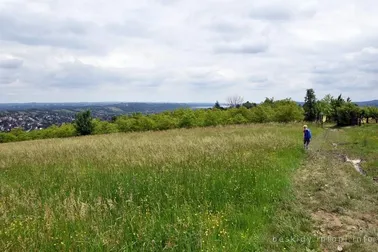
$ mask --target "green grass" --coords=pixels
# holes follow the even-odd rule
[[[316,244],[271,244],[272,238],[281,234],[297,235],[307,232],[303,216],[297,216],[298,212],[290,210],[293,195],[291,185],[292,176],[306,155],[302,148],[302,128],[297,124],[236,126],[155,132],[104,135],[75,138],[42,140],[29,142],[0,144],[0,251],[18,251],[22,250],[41,251],[67,250],[74,251],[202,251],[257,251],[295,249],[302,252],[305,247],[316,247]]]
[[[322,134],[318,134],[312,144],[311,149],[305,163],[295,174],[295,182],[293,186],[297,200],[289,207],[297,206],[296,209],[302,209],[311,219],[312,224],[310,228],[318,241],[322,251],[337,251],[337,247],[341,246],[344,251],[373,252],[378,251],[377,232],[378,220],[377,216],[378,210],[378,185],[372,178],[377,171],[373,166],[368,166],[378,160],[378,141],[377,136],[378,124],[359,127],[351,127],[331,129],[326,129]],[[364,176],[357,172],[351,163],[345,161],[342,157],[346,155],[351,159],[362,158],[366,161],[361,163],[362,169],[367,170],[368,176]],[[303,217],[300,221],[305,221],[307,217]],[[339,240],[333,242],[332,237]]]
[[[342,128],[333,132],[333,141],[338,144],[337,151],[344,154],[349,156],[352,159],[358,159],[360,158],[365,161],[362,164],[363,169],[366,171],[369,177],[378,177],[378,124],[366,124],[361,127],[354,127]]]

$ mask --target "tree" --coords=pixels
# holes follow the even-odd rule
[[[337,112],[338,108],[345,104],[345,100],[343,99],[341,94],[340,94],[337,99],[333,98],[331,100],[331,116],[332,120],[339,124],[338,118],[339,119]]]
[[[337,125],[340,126],[358,125],[359,124],[359,120],[361,116],[361,109],[355,104],[350,102],[346,102],[341,106],[337,108]]]
[[[361,110],[361,118],[366,118],[366,122],[367,124],[369,123],[369,119],[371,116],[371,111],[370,107],[363,107]]]
[[[94,125],[92,121],[92,118],[90,110],[88,110],[86,111],[80,112],[76,114],[76,119],[75,117],[74,125],[76,130],[79,135],[89,135],[93,132],[94,128]]]
[[[227,98],[227,104],[228,104],[230,108],[237,108],[241,106],[244,100],[244,98],[238,95],[233,95],[235,96],[231,96]]]
[[[308,121],[312,121],[316,120],[317,116],[317,112],[316,99],[315,93],[313,89],[307,89],[306,93],[305,102],[303,106],[303,108],[305,112],[305,120]]]
[[[317,101],[317,108],[319,116],[320,116],[320,113],[322,113],[324,117],[325,115],[327,120],[332,117],[332,111],[331,102],[333,98],[330,94],[327,94],[324,98],[319,101]]]
[[[248,101],[244,103],[243,102],[242,106],[248,109],[250,109],[257,106],[257,104],[255,103],[251,103]]]
[[[215,109],[222,109],[222,108],[217,100],[215,104],[213,107]]]
[[[330,117],[331,119],[332,109],[331,104],[332,96],[329,94],[322,99],[317,101],[316,104],[317,116],[317,120],[323,122],[325,116],[326,121],[327,119],[328,121]]]
[[[370,113],[371,117],[375,119],[377,124],[378,122],[378,107],[370,107]]]
[[[268,105],[273,105],[274,103],[274,97],[270,98],[266,97],[263,103],[263,104]]]

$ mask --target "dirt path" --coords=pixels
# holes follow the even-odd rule
[[[344,158],[340,157],[332,144],[332,139],[337,136],[335,131],[325,130],[323,133],[315,138],[311,145],[306,162],[301,169],[299,169],[295,177],[295,188],[296,194],[301,206],[312,219],[314,228],[313,233],[321,243],[322,251],[378,251],[378,185],[370,179],[359,174],[353,167],[351,163],[345,162]]]

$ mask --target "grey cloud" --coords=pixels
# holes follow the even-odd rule
[[[161,72],[157,73],[149,71],[142,71],[135,69],[109,68],[85,64],[79,61],[67,62],[59,64],[54,70],[50,70],[42,68],[38,69],[33,69],[27,68],[21,73],[19,78],[27,83],[39,83],[39,86],[46,89],[53,88],[58,88],[64,91],[69,89],[78,90],[95,90],[101,86],[106,88],[106,85],[139,88],[155,88],[161,85],[170,75],[169,73]]]
[[[272,6],[270,7],[254,7],[250,13],[250,17],[254,19],[263,19],[277,21],[282,21],[291,19],[294,15],[294,11],[289,8],[284,6],[283,8],[281,7]]]
[[[262,53],[267,51],[269,47],[268,43],[264,42],[259,42],[255,43],[255,42],[239,42],[233,43],[226,43],[215,46],[214,51],[216,53],[225,53],[246,54],[253,54]]]
[[[297,2],[282,1],[276,2],[265,3],[258,5],[253,5],[252,9],[249,16],[253,19],[265,20],[270,21],[276,21],[280,22],[285,21],[289,21],[296,18],[306,18],[313,17],[317,11],[316,6],[311,4],[311,2],[307,3],[304,1]]]
[[[249,77],[248,76],[248,80],[249,82],[260,83],[264,83],[268,82],[268,78],[266,77],[253,75]]]
[[[356,64],[358,69],[363,72],[370,73],[378,73],[378,48],[364,48],[354,60]]]
[[[9,84],[15,82],[19,77],[19,70],[18,72],[16,68],[0,68],[0,85]]]
[[[330,89],[336,89],[345,92],[350,91],[357,92],[363,90],[372,90],[376,87],[377,81],[371,76],[367,76],[359,74],[355,72],[349,72],[341,74],[336,74],[332,73],[325,75],[320,75],[312,77],[312,82],[314,83],[315,87],[321,89],[325,90]]]
[[[59,21],[46,19],[36,16],[31,16],[24,19],[24,16],[12,15],[8,15],[0,12],[0,23],[2,24],[0,28],[0,40],[12,41],[27,45],[39,45],[78,49],[84,49],[88,47],[85,40],[80,38],[87,33],[88,26],[71,20]]]
[[[115,40],[113,36],[109,34],[107,30],[100,26],[90,22],[85,22],[72,19],[53,18],[41,15],[10,15],[4,12],[0,12],[0,40],[4,41],[13,42],[33,47],[42,46],[67,49],[95,54],[102,54],[110,49]]]
[[[99,85],[109,82],[118,82],[122,81],[122,75],[118,73],[111,70],[101,68],[81,63],[82,62],[76,62],[72,63],[64,63],[60,65],[60,69],[48,74],[46,80],[50,85],[58,87],[67,88],[94,88]]]
[[[220,21],[215,21],[209,25],[208,26],[209,29],[216,32],[221,33],[227,33],[225,34],[231,33],[233,34],[241,32],[245,33],[247,29],[248,30],[251,30],[252,28],[251,26],[245,23],[236,22],[232,20],[218,20]]]
[[[188,83],[189,87],[193,90],[197,90],[199,92],[206,90],[208,90],[214,93],[218,93],[227,88],[228,88],[234,84],[235,83],[225,82],[216,82],[218,83],[211,82],[213,83],[205,82],[192,82]]]
[[[0,59],[0,68],[11,69],[20,68],[23,64],[23,60],[17,59]]]

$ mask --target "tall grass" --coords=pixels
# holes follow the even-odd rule
[[[95,251],[99,250],[114,251],[159,251],[163,250],[186,251],[246,251],[263,250],[264,240],[268,239],[268,226],[277,207],[289,192],[291,174],[303,157],[301,125],[256,125],[252,126],[236,126],[155,132],[118,134],[4,144],[0,145],[0,251],[36,250],[41,251],[66,250],[77,251]]]

